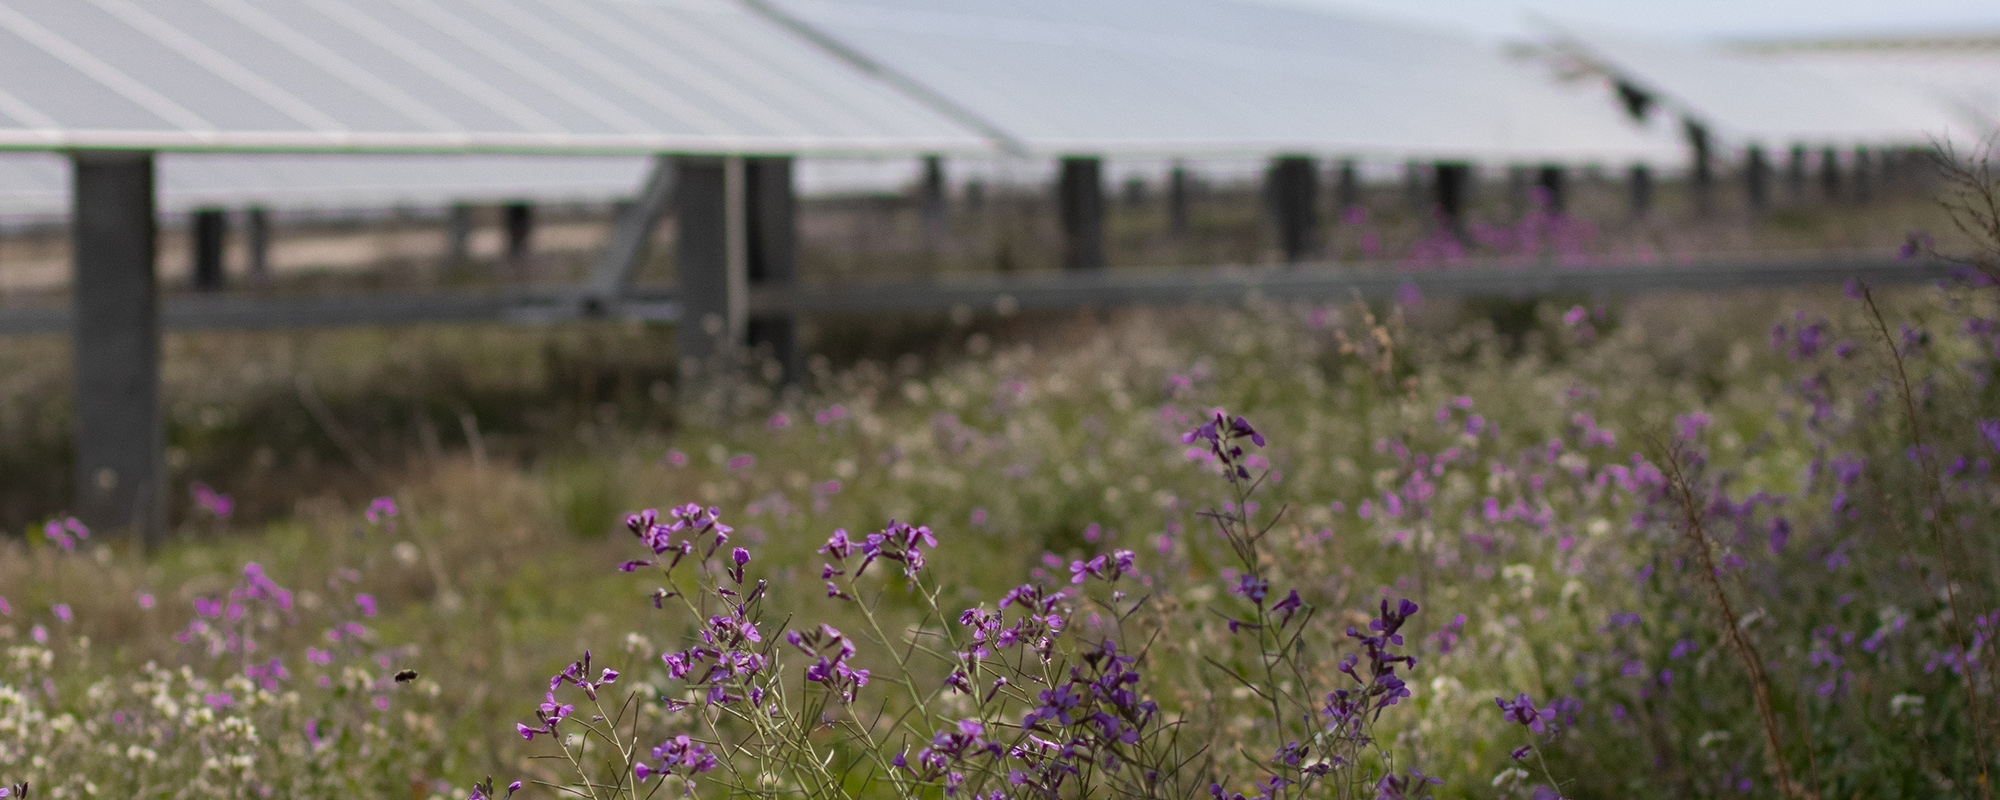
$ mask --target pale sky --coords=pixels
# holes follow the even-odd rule
[[[1982,33],[2000,35],[2000,0],[1640,0],[1296,0],[1349,8],[1380,17],[1404,19],[1452,27],[1485,39],[1526,39],[1536,30],[1529,21],[1532,14],[1670,39],[1702,40],[1820,35],[1856,35],[1906,33]]]

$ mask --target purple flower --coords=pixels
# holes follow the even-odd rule
[[[364,616],[376,616],[378,609],[377,602],[370,594],[362,593],[355,596],[354,601],[360,608]]]
[[[836,529],[825,545],[820,548],[818,552],[831,555],[835,559],[844,560],[850,556],[854,548],[854,543],[850,541],[848,533],[843,529]]]
[[[1549,709],[1538,710],[1529,696],[1523,692],[1511,701],[1501,698],[1496,698],[1496,702],[1502,711],[1504,721],[1522,724],[1538,735],[1546,731],[1546,722],[1554,719],[1555,713],[1553,703]]]
[[[211,487],[199,482],[191,484],[191,492],[198,506],[204,509],[218,518],[228,518],[233,512],[233,499],[228,495],[215,492]]]
[[[2000,452],[2000,418],[1991,420],[1981,420],[1976,423],[1976,427],[1979,433],[1990,447]]]
[[[1249,574],[1245,574],[1240,577],[1237,586],[1232,587],[1232,592],[1242,596],[1261,606],[1268,593],[1269,585],[1268,581]]]
[[[393,530],[393,518],[399,516],[399,509],[394,499],[390,497],[380,497],[372,501],[364,513],[365,519],[371,523],[385,523]]]
[[[1272,606],[1272,613],[1283,615],[1280,623],[1281,627],[1288,622],[1292,617],[1303,605],[1302,600],[1295,589],[1289,591],[1287,597]]]

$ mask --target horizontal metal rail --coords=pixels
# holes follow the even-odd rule
[[[1443,269],[1399,271],[1380,265],[1315,264],[1290,267],[1127,270],[761,287],[751,290],[751,313],[820,315],[901,312],[991,311],[996,313],[1139,305],[1231,304],[1260,301],[1334,302],[1358,296],[1375,299],[1405,295],[1526,297],[1553,294],[1631,294],[1664,291],[1711,291],[1843,283],[1851,279],[1873,284],[1916,283],[1950,278],[1950,266],[1932,261],[1798,259],[1794,260],[1692,264],[1659,264],[1571,268],[1475,262]],[[588,317],[582,289],[502,293],[348,294],[314,296],[178,295],[163,301],[162,322],[168,330],[243,330],[468,322],[552,323]],[[671,288],[634,287],[600,315],[607,318],[670,321],[679,315]],[[0,308],[0,335],[63,333],[71,329],[71,311],[65,307]]]
[[[892,282],[877,282],[754,289],[751,312],[819,314],[940,311],[961,307],[977,310],[1051,310],[1095,306],[1194,304],[1229,304],[1250,301],[1340,301],[1359,295],[1370,299],[1395,297],[1413,290],[1427,296],[1493,296],[1526,297],[1558,293],[1615,294],[1667,291],[1709,291],[1838,283],[1853,279],[1872,284],[1924,282],[1950,278],[1950,267],[1935,262],[1807,259],[1801,260],[1673,265],[1669,264],[1569,268],[1474,262],[1448,268],[1419,271],[1392,271],[1380,265],[1302,265],[1291,268],[1214,268],[1198,270],[1124,270]]]

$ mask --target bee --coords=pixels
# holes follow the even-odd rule
[[[415,680],[418,676],[418,671],[411,669],[404,669],[394,674],[394,681],[399,684]]]

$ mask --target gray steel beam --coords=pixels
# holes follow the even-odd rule
[[[1628,175],[1628,201],[1633,218],[1643,218],[1649,215],[1653,202],[1654,189],[1652,172],[1646,164],[1636,164],[1631,166]]]
[[[1401,272],[1393,265],[1317,264],[1292,268],[1069,272],[947,281],[854,283],[758,289],[751,294],[753,311],[791,310],[804,314],[863,314],[933,311],[963,307],[1001,312],[1141,305],[1234,304],[1257,300],[1285,302],[1338,302],[1355,297],[1392,298],[1412,287],[1427,295],[1528,297],[1562,293],[1633,293],[1663,291],[1713,291],[1840,283],[1852,278],[1873,284],[1898,284],[1937,281],[1951,276],[1946,264],[1883,260],[1845,262],[1814,260],[1698,265],[1662,265],[1525,269],[1495,265],[1440,271]]]
[[[1691,171],[1689,184],[1694,213],[1698,216],[1706,216],[1713,210],[1714,190],[1714,169],[1711,137],[1705,125],[1687,118],[1683,123],[1684,132],[1690,148]]]
[[[1061,159],[1057,193],[1059,215],[1064,235],[1063,267],[1070,270],[1100,270],[1106,266],[1105,239],[1105,206],[1102,183],[1102,160],[1094,157],[1066,157]]]
[[[1313,159],[1306,156],[1281,156],[1273,159],[1266,175],[1269,206],[1284,263],[1300,263],[1310,258],[1317,246],[1318,200],[1319,189],[1317,168]]]
[[[1752,145],[1747,148],[1744,174],[1747,205],[1752,211],[1759,212],[1763,211],[1769,206],[1769,192],[1770,166],[1762,146]]]
[[[1865,205],[1872,199],[1873,187],[1871,181],[1872,162],[1870,149],[1863,147],[1856,147],[1853,156],[1854,160],[1852,172],[1853,178],[1853,189],[1852,194],[1854,202]]]
[[[1360,188],[1356,162],[1351,159],[1340,161],[1335,182],[1335,198],[1336,210],[1343,214],[1360,203]]]
[[[192,275],[191,286],[196,291],[212,292],[222,290],[226,284],[225,261],[228,224],[226,212],[220,208],[197,209],[191,216],[190,231]]]
[[[676,173],[675,157],[663,154],[655,156],[652,169],[638,196],[629,204],[621,205],[612,232],[586,284],[581,311],[586,315],[602,315],[630,285],[648,257],[654,234],[673,203]]]
[[[165,532],[164,431],[160,406],[160,328],[156,269],[154,159],[151,152],[77,151],[71,154],[73,171],[72,250],[74,263],[73,328],[75,382],[76,508],[79,518],[94,528],[128,530],[149,549],[159,544]]]
[[[941,247],[948,233],[947,187],[943,156],[929,155],[923,158],[919,197],[921,224],[927,246],[934,248]]]
[[[1357,291],[1380,297],[1408,285],[1433,295],[1532,295],[1550,292],[1599,292],[1714,291],[1837,283],[1852,278],[1883,285],[1933,282],[1952,277],[1947,265],[1890,260],[1803,259],[1746,263],[1618,265],[1584,269],[1473,262],[1450,272],[1400,272],[1394,263],[1309,264],[1284,272],[1237,267],[1028,274],[981,280],[887,282],[837,285],[765,285],[753,289],[750,308],[758,314],[949,310],[961,304],[969,308],[1067,308],[1102,305],[1232,302],[1254,291],[1269,299],[1342,299]],[[546,324],[578,319],[576,293],[556,291],[506,293],[360,294],[286,298],[233,295],[186,295],[165,299],[159,312],[165,330],[265,330],[337,326],[466,323]],[[619,319],[674,321],[683,318],[677,290],[657,286],[637,286],[616,305]],[[61,307],[0,308],[0,335],[47,335],[68,331],[76,315]]]
[[[798,240],[797,203],[793,177],[793,159],[789,157],[751,157],[744,160],[747,241],[746,246],[746,275],[749,287],[786,287],[796,283]],[[747,344],[753,348],[769,347],[768,355],[779,365],[782,379],[789,384],[803,378],[803,354],[799,346],[796,314],[785,312],[752,315],[747,321]],[[941,167],[936,171],[940,213],[943,183]],[[927,176],[927,197],[930,182]]]
[[[1465,215],[1471,188],[1471,168],[1469,164],[1441,162],[1433,165],[1433,178],[1432,185],[1434,192],[1432,211],[1456,237],[1465,234]]]
[[[473,209],[469,204],[455,203],[448,210],[446,228],[446,265],[455,267],[463,264],[470,259],[470,243],[473,227]]]
[[[1804,201],[1807,181],[1807,150],[1802,144],[1790,147],[1786,172],[1787,201],[1795,206]]]
[[[1184,236],[1189,232],[1190,226],[1191,189],[1189,173],[1185,165],[1177,162],[1170,167],[1167,184],[1167,199],[1168,229],[1171,235],[1178,237]]]
[[[253,288],[266,288],[270,281],[270,222],[268,210],[260,206],[251,206],[245,212],[246,234],[246,246],[248,253],[247,273],[249,282]]]
[[[533,215],[533,205],[527,202],[514,202],[503,205],[503,223],[505,246],[504,250],[506,263],[517,267],[525,265],[532,251]]]
[[[675,335],[683,375],[693,375],[734,357],[745,337],[747,325],[747,245],[744,227],[744,166],[741,157],[684,157],[677,159],[677,243],[678,291],[683,310]]]
[[[1538,168],[1536,185],[1541,191],[1545,210],[1554,215],[1563,215],[1567,212],[1568,182],[1566,169],[1559,165],[1545,165]]]

